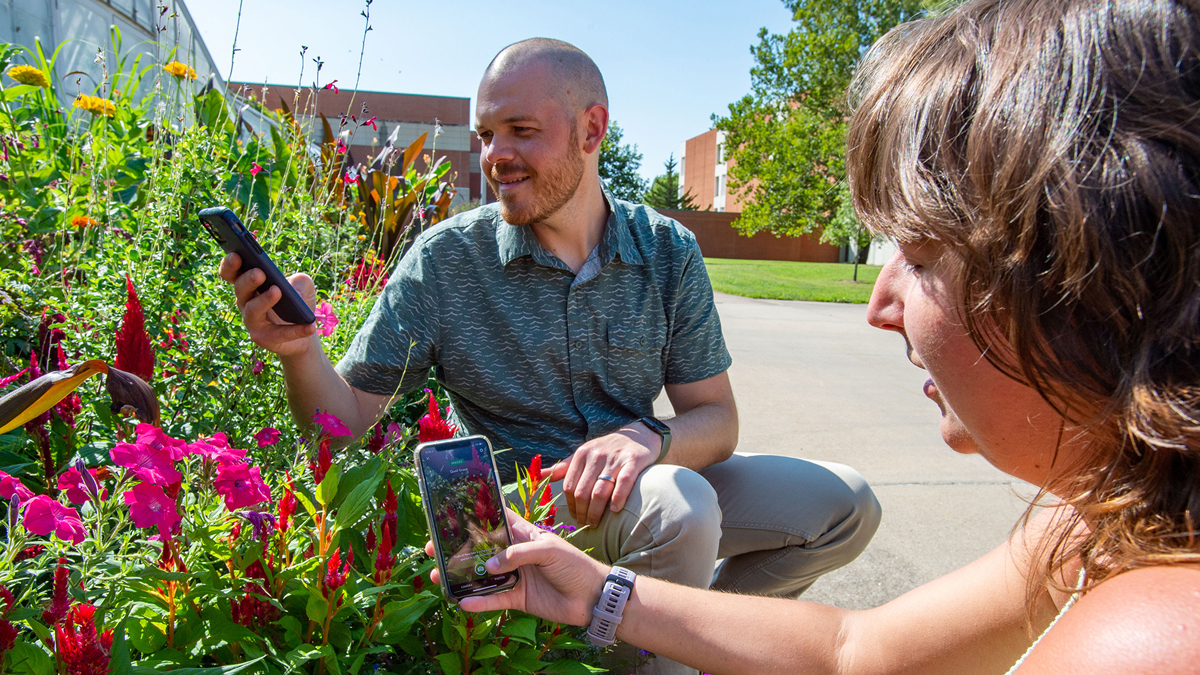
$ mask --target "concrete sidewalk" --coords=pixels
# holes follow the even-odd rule
[[[871,545],[856,562],[819,580],[803,598],[857,610],[876,606],[967,563],[997,546],[1007,537],[1034,492],[1029,485],[1007,476],[979,457],[957,455],[940,441],[938,407],[921,393],[927,374],[906,360],[902,336],[872,328],[866,322],[866,305],[760,300],[717,294],[716,300],[733,365],[729,371],[740,412],[740,450],[842,462],[858,469],[870,481],[883,507],[883,522]],[[664,395],[655,405],[664,414],[671,409]]]

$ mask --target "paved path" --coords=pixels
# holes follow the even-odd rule
[[[967,563],[999,544],[1010,532],[1032,494],[1031,487],[996,470],[979,457],[957,455],[940,441],[938,407],[920,391],[927,375],[906,361],[902,337],[867,326],[865,305],[759,300],[717,294],[717,306],[733,361],[730,374],[741,417],[739,449],[842,462],[857,468],[870,481],[883,507],[883,522],[870,547],[856,562],[819,580],[803,598],[853,609],[873,607]],[[664,396],[659,398],[660,413],[671,410]]]

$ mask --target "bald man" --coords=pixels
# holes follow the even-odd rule
[[[603,561],[681,584],[754,594],[796,597],[822,574],[848,563],[867,545],[879,522],[879,505],[860,474],[845,466],[763,454],[736,454],[737,413],[727,373],[730,363],[700,250],[690,231],[646,207],[614,199],[598,177],[599,148],[608,126],[608,102],[602,75],[588,55],[561,40],[533,39],[510,45],[489,64],[477,93],[476,128],[483,145],[481,167],[499,203],[458,215],[422,234],[399,264],[353,344],[335,369],[309,326],[285,325],[267,310],[278,298],[278,289],[253,296],[263,278],[257,269],[234,279],[240,260],[228,258],[221,274],[234,283],[245,323],[254,342],[280,355],[294,417],[305,427],[317,407],[338,415],[360,438],[377,421],[396,396],[424,384],[430,367],[452,400],[454,417],[464,431],[488,436],[497,448],[513,448],[500,463],[508,480],[536,454],[558,461],[546,471],[556,484],[562,522],[591,525],[575,541]],[[675,662],[653,658],[625,669],[649,673],[695,673]],[[655,420],[652,402],[664,388],[676,414],[668,420]],[[313,282],[304,274],[290,281],[314,304]]]

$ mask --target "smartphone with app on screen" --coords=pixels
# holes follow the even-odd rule
[[[422,443],[415,449],[415,466],[445,597],[458,601],[466,597],[495,593],[513,588],[520,578],[517,570],[494,576],[483,567],[486,561],[511,544],[512,540],[491,443],[482,435]]]

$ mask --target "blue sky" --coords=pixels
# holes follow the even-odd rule
[[[574,0],[530,0],[518,3],[444,2],[411,3],[398,0],[375,0],[371,7],[372,31],[367,35],[360,85],[363,89],[474,98],[481,73],[495,53],[511,42],[534,36],[561,38],[588,52],[601,68],[609,91],[611,116],[624,128],[626,143],[636,143],[643,154],[642,173],[647,179],[662,171],[662,164],[681,142],[712,127],[709,117],[749,91],[750,51],[760,27],[779,33],[791,29],[790,15],[780,0],[694,1],[621,0],[585,3]],[[353,87],[362,41],[364,2],[349,0],[244,0],[232,79],[294,85],[300,73],[300,46],[308,45],[305,85],[313,81],[313,56],[325,60],[322,81],[338,79],[341,87]],[[227,79],[239,0],[188,0],[188,8],[223,74]]]

